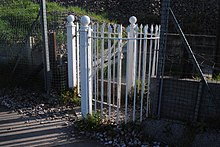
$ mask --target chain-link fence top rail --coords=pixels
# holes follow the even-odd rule
[[[39,4],[29,3],[28,2],[26,7],[25,4],[19,2],[13,3],[8,3],[8,1],[3,1],[5,2],[0,4],[0,64],[1,68],[0,73],[1,87],[12,86],[20,86],[29,85],[29,88],[36,88],[44,89],[43,58],[42,32],[39,14]],[[59,12],[55,11],[48,11],[47,15],[49,39],[50,57],[51,66],[52,70],[52,83],[55,88],[65,88],[66,84],[66,70],[65,66],[66,58],[66,30],[65,26],[67,13],[65,12]]]

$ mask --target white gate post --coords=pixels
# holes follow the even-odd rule
[[[93,85],[91,83],[92,81],[92,67],[91,60],[92,62],[91,49],[91,42],[88,38],[89,30],[91,31],[89,28],[90,18],[87,16],[83,16],[80,21],[81,23],[80,30],[80,72],[81,90],[81,108],[82,116],[85,117],[88,113],[91,114],[92,108],[91,110],[92,104],[92,87],[89,87]]]
[[[126,82],[126,83],[128,90],[129,91],[130,91],[132,86],[134,87],[135,82],[134,80],[135,76],[134,74],[136,69],[134,69],[135,66],[133,65],[137,62],[135,61],[136,59],[136,54],[135,56],[136,52],[136,44],[134,39],[136,35],[135,34],[135,29],[137,26],[135,23],[137,22],[137,18],[134,16],[133,16],[129,18],[129,22],[131,23],[127,30],[128,34],[127,52],[127,65],[130,65],[128,66],[127,66],[127,70],[126,72],[128,77],[129,77]]]
[[[67,26],[66,24],[67,32],[67,43],[68,59],[68,86],[69,88],[73,88],[76,87],[77,83],[76,77],[77,73],[76,62],[76,39],[75,35],[76,35],[75,27],[76,27],[73,22],[75,19],[73,15],[69,15],[67,18]]]
[[[88,113],[91,114],[92,114],[92,98],[93,92],[92,94],[93,90],[93,67],[92,69],[93,65],[93,61],[92,46],[92,40],[91,38],[88,38],[88,49],[87,47],[88,55],[88,94],[89,92],[88,97]],[[92,31],[91,26],[89,26],[88,31],[88,37],[89,37],[93,34],[91,34]]]
[[[79,44],[80,46],[79,41],[79,24],[77,21],[76,26],[76,46],[77,54],[76,52],[77,60],[77,86],[78,94],[80,94],[80,70],[79,69],[80,65],[79,64],[80,61],[79,58],[80,60],[79,55],[79,51],[80,53],[79,47],[80,49]]]

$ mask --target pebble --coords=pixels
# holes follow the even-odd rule
[[[77,118],[77,115],[65,113],[72,108],[66,106],[61,107],[57,106],[52,106],[54,105],[49,106],[43,103],[36,104],[39,102],[36,102],[37,98],[40,94],[35,93],[31,96],[27,96],[27,98],[30,101],[26,101],[22,100],[26,97],[25,93],[29,94],[26,92],[22,91],[18,88],[16,92],[10,92],[16,94],[12,95],[8,94],[10,95],[4,97],[0,97],[0,103],[3,104],[9,108],[11,108],[24,116],[35,116],[35,121],[40,123],[41,124],[45,124],[45,123],[54,119],[60,119],[64,118],[65,121],[70,120],[68,122],[64,122],[64,126],[71,126]],[[137,130],[132,126],[128,128],[118,127],[115,126],[116,115],[112,115],[115,116],[111,118],[110,123],[112,127],[113,127],[111,131],[105,129],[101,132],[93,132],[83,131],[79,132],[80,135],[89,137],[94,138],[104,143],[102,144],[121,147],[132,146],[150,147],[151,145],[155,147],[160,147],[161,143],[156,141],[152,142],[145,142],[147,141],[142,142],[140,138],[141,137],[140,132],[142,130]],[[18,95],[21,94],[20,101],[16,97],[16,95]],[[29,121],[30,120],[28,120],[24,122],[28,125]],[[16,109],[16,106],[20,106],[18,107]],[[72,132],[70,136],[72,136]],[[24,104],[27,103],[29,104]]]

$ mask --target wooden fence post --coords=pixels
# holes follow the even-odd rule
[[[92,68],[91,64],[92,60],[91,51],[91,41],[89,41],[88,36],[90,30],[91,32],[91,29],[89,29],[90,18],[87,16],[83,16],[80,21],[81,23],[80,30],[80,72],[81,90],[81,108],[82,116],[85,117],[88,113],[91,114],[92,108],[91,110],[92,104],[92,87],[89,87],[93,85],[91,83],[92,81]]]
[[[76,27],[73,22],[75,18],[74,17],[73,15],[69,15],[67,18],[68,23],[67,24],[66,26],[67,30],[67,43],[68,59],[68,86],[69,88],[73,88],[76,87],[77,83],[76,76],[77,75],[76,68],[77,70],[76,65],[76,34],[75,27]]]

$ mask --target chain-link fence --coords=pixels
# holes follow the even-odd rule
[[[219,66],[220,64],[219,46],[217,49],[218,28],[219,20],[219,4],[218,0],[182,0],[178,1],[171,1],[170,6],[178,21],[178,25],[172,18],[171,12],[168,18],[166,11],[161,13],[161,34],[164,33],[165,37],[161,35],[162,49],[166,48],[166,50],[160,50],[158,76],[159,82],[155,83],[159,94],[156,94],[155,99],[151,98],[158,114],[162,117],[186,121],[211,121],[215,120],[219,121],[220,109],[219,111],[220,95],[219,90],[220,70]],[[6,7],[0,9],[0,76],[0,86],[5,87],[26,86],[30,88],[35,88],[44,89],[44,64],[42,38],[42,30],[39,15],[39,4],[36,0],[36,12],[24,11],[25,15],[21,15],[22,9],[29,10],[23,6],[17,14],[16,6],[12,9],[14,13],[9,13]],[[51,83],[53,88],[59,90],[67,88],[67,69],[66,30],[65,26],[67,13],[62,13],[54,11],[47,12],[48,25],[49,47],[51,74]],[[128,17],[125,15],[136,15],[141,22],[148,23],[158,23],[161,8],[161,2],[169,2],[169,0],[136,1],[130,0],[126,2],[113,0],[109,1],[93,1],[87,0],[77,3],[73,1],[66,1],[60,0],[64,6],[73,5],[83,6],[89,10],[96,12],[94,5],[102,6],[103,10],[110,14],[107,16],[114,18],[122,23],[126,23]],[[182,36],[181,31],[177,30],[180,25],[186,40]],[[169,26],[166,32],[166,23],[167,19]],[[145,12],[146,4],[149,8]],[[126,22],[123,20],[122,16],[126,18]],[[169,7],[165,5],[165,11]],[[200,70],[197,69],[201,69],[203,75],[202,77]],[[133,5],[132,10],[128,12]],[[164,71],[162,66],[159,65],[164,65]],[[138,9],[139,5],[142,8]],[[148,22],[143,20],[148,19]],[[186,39],[190,45],[187,44]]]
[[[165,36],[167,36],[164,41],[165,43],[164,48],[166,49],[164,53],[165,60],[161,60],[162,65],[164,65],[164,71],[159,74],[163,76],[162,85],[163,83],[162,91],[162,95],[158,94],[159,100],[159,115],[164,118],[168,118],[186,121],[213,121],[219,121],[220,111],[219,107],[220,101],[220,94],[218,91],[220,85],[219,81],[220,69],[217,67],[219,60],[215,60],[220,57],[217,53],[219,49],[217,47],[217,41],[219,17],[219,2],[216,0],[209,1],[203,0],[190,0],[186,1],[180,0],[182,1],[170,1],[170,6],[171,10],[167,7],[168,12],[169,10],[168,27],[168,31],[165,30]],[[166,25],[166,20],[165,22],[161,25]],[[163,1],[169,3],[169,1],[165,0]],[[165,19],[167,17],[160,16]],[[180,26],[182,30],[178,30]],[[178,22],[175,21],[175,17]],[[174,17],[172,14],[173,11]],[[201,71],[203,75],[202,77]]]
[[[43,54],[44,52],[42,40],[42,30],[40,18],[39,8],[39,4],[35,4],[36,8],[36,12],[29,14],[26,8],[10,4],[10,8],[13,12],[9,12],[1,7],[0,26],[0,64],[1,68],[0,73],[0,87],[22,87],[24,86],[29,88],[43,90],[45,78],[44,73],[44,61]],[[67,88],[67,68],[66,64],[67,60],[66,55],[67,54],[66,47],[66,30],[65,26],[67,13],[65,12],[58,12],[54,10],[47,13],[48,30],[50,63],[51,69],[51,83],[53,89],[59,90]],[[30,10],[34,10],[33,8]]]
[[[0,21],[2,22],[1,27],[0,44],[1,48],[0,49],[1,71],[1,85],[7,86],[14,85],[18,85],[26,83],[27,80],[29,80],[29,74],[32,68],[36,68],[40,65],[42,61],[41,54],[41,48],[42,48],[40,36],[41,36],[41,33],[39,21],[36,21],[37,15],[34,17],[25,16],[12,13],[3,13],[7,10],[1,10],[2,12]]]

